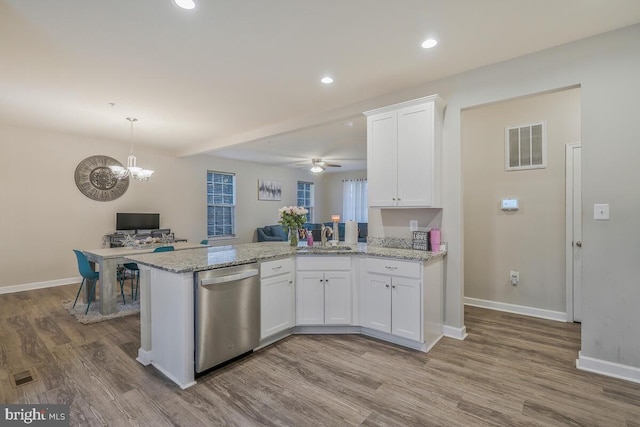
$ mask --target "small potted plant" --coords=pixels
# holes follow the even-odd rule
[[[291,246],[297,246],[299,237],[298,230],[306,222],[308,210],[306,208],[297,206],[286,206],[279,209],[279,216],[280,218],[279,223],[288,230],[289,241]]]

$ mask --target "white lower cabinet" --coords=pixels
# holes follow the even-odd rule
[[[322,256],[318,257],[310,257],[298,258],[296,281],[296,325],[315,325],[332,324],[349,325],[352,321],[351,276],[350,257],[327,257]]]
[[[367,265],[367,276],[363,292],[365,312],[363,326],[401,337],[422,342],[422,285],[420,264],[378,258],[374,260],[369,259]]]
[[[280,333],[288,330],[306,333],[322,333],[321,325],[334,325],[333,331],[359,331],[364,334],[427,352],[443,335],[443,258],[438,258],[423,262],[374,257],[361,258],[342,255],[313,256],[305,255],[292,258],[264,262],[260,264],[261,284],[261,339],[272,337],[268,341],[282,337]]]
[[[261,263],[260,269],[261,273],[261,339],[263,339],[294,326],[295,299],[294,274],[293,262],[292,259],[283,259]]]

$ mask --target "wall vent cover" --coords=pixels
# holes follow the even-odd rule
[[[547,149],[546,126],[546,122],[535,122],[537,123],[506,127],[505,130],[505,167],[506,171],[546,168],[547,162]]]

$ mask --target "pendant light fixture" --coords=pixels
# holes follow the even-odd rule
[[[154,172],[153,170],[144,169],[137,166],[137,160],[134,154],[133,143],[133,126],[137,119],[137,118],[126,117],[126,118],[130,123],[130,153],[127,160],[127,167],[125,168],[121,166],[110,166],[111,171],[115,175],[117,179],[122,180],[130,176],[140,181],[148,181],[151,176]]]

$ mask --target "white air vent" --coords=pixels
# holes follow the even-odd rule
[[[508,127],[505,128],[505,167],[507,171],[529,169],[546,168],[547,160],[546,122],[539,122],[537,123]]]

